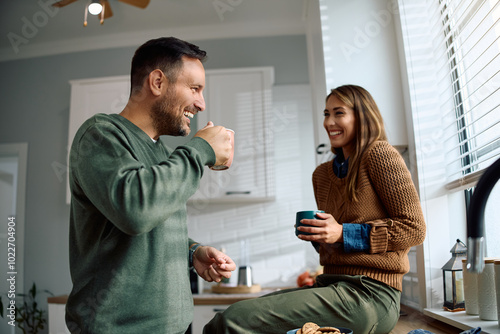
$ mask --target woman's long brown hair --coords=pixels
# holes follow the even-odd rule
[[[377,106],[373,98],[369,92],[360,86],[352,85],[344,85],[331,90],[330,94],[327,96],[326,101],[332,96],[336,97],[346,105],[354,110],[356,135],[354,149],[349,158],[349,165],[347,177],[347,193],[351,201],[357,201],[356,192],[356,187],[361,159],[364,152],[375,142],[381,140],[387,140],[383,119]],[[337,155],[343,155],[342,149],[338,148],[332,147],[332,152]]]

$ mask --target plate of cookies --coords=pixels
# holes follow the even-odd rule
[[[287,334],[351,334],[354,332],[350,329],[342,327],[324,326],[320,326],[315,323],[311,322],[307,322],[300,328],[288,331]]]

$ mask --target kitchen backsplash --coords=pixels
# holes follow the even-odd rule
[[[267,287],[277,287],[294,286],[298,275],[306,269],[315,271],[319,264],[317,253],[309,243],[299,240],[294,233],[295,212],[303,210],[317,209],[312,189],[311,177],[315,167],[313,121],[311,114],[310,85],[288,85],[273,87],[273,107],[271,111],[271,126],[274,142],[276,199],[269,202],[246,202],[226,204],[211,204],[201,211],[188,204],[188,224],[190,237],[203,244],[225,249],[226,253],[239,265],[241,264],[241,241],[243,240],[248,244],[249,262],[252,268],[254,283]],[[237,270],[230,281],[237,282]]]

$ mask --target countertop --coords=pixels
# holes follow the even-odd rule
[[[193,294],[194,305],[228,305],[243,300],[256,298],[269,293],[280,290],[282,288],[264,288],[260,291],[255,293],[229,294],[213,293],[210,291],[206,291],[200,294]],[[65,304],[67,300],[68,296],[66,295],[62,295],[60,296],[48,297],[46,301],[50,304]]]
[[[232,304],[239,301],[256,298],[267,294],[276,291],[281,290],[278,288],[264,288],[260,291],[255,293],[229,294],[217,293],[213,293],[210,291],[206,291],[200,294],[193,294],[194,305],[227,305]]]

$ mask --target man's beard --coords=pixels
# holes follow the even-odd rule
[[[184,113],[177,109],[181,105],[175,102],[177,102],[174,91],[169,89],[164,97],[161,101],[157,101],[151,108],[151,116],[153,120],[153,126],[159,135],[184,136],[188,136],[189,131],[184,128]]]

